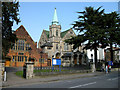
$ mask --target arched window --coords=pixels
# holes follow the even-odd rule
[[[56,30],[56,36],[58,36],[58,30]]]
[[[56,49],[58,49],[58,44],[56,44]]]
[[[64,50],[69,50],[69,45],[66,43],[64,43]]]

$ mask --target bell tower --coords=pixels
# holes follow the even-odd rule
[[[61,24],[60,26],[58,21],[56,7],[54,13],[54,14],[52,22],[52,25],[49,26],[49,31],[50,29],[49,33],[49,35],[50,33],[49,38],[55,37],[53,38],[60,38],[61,28]]]

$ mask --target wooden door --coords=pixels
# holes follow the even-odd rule
[[[10,65],[10,61],[6,60],[5,65],[7,67],[11,66]]]

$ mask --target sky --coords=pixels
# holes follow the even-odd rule
[[[85,7],[91,6],[95,8],[96,9],[101,6],[102,6],[101,10],[104,9],[105,9],[105,12],[108,13],[115,11],[118,11],[118,2],[20,2],[19,13],[21,15],[17,16],[19,17],[21,21],[18,25],[15,22],[12,28],[14,30],[15,30],[20,27],[19,26],[23,25],[29,34],[35,42],[39,42],[40,37],[43,30],[43,29],[48,30],[49,30],[49,24],[50,26],[53,18],[54,12],[55,7],[57,11],[57,13],[58,21],[62,28],[61,27],[61,31],[67,30],[73,26],[71,24],[75,23],[73,22],[78,19],[78,13],[75,13],[79,11],[84,11],[85,9]],[[79,32],[75,32],[76,34]]]

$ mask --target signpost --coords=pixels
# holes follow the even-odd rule
[[[59,65],[59,69],[61,72],[61,59],[52,58],[52,72],[54,70],[54,66],[57,65]]]

